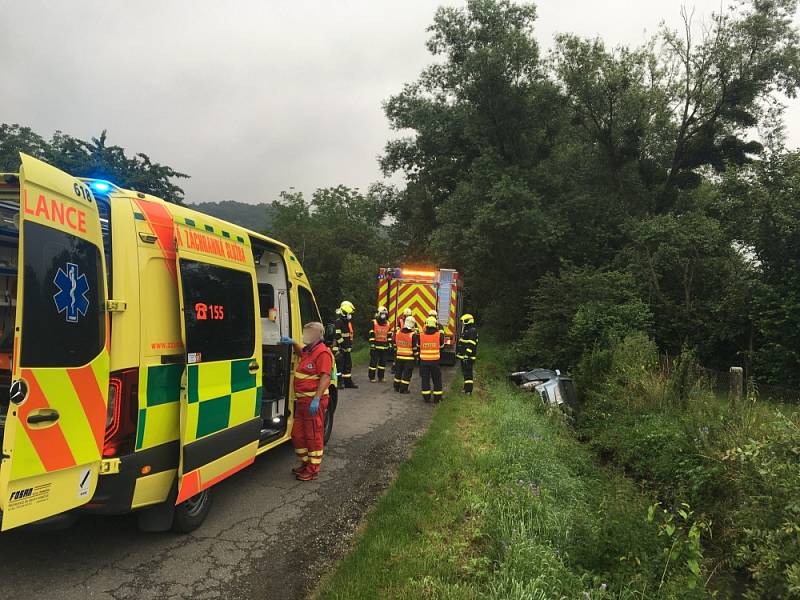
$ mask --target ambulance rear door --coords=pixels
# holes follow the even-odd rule
[[[20,198],[18,268],[18,285],[14,333],[11,402],[4,430],[2,464],[0,468],[0,506],[3,531],[64,512],[87,503],[95,493],[105,432],[109,378],[108,327],[106,304],[105,262],[99,210],[87,184],[30,156],[22,155],[20,174]]]
[[[180,433],[181,449],[177,503],[182,502],[252,463],[256,455],[261,427],[260,415],[262,387],[261,335],[256,277],[249,237],[208,224],[202,226],[192,218],[176,218],[177,254],[182,334],[186,357],[180,400]]]

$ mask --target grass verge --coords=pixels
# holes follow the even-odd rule
[[[680,537],[680,525],[666,523],[652,509],[652,500],[627,479],[594,462],[588,450],[574,439],[559,413],[544,411],[532,397],[509,387],[497,377],[479,386],[476,395],[469,398],[451,390],[437,409],[431,424],[390,488],[370,514],[353,550],[322,583],[315,596],[321,599],[388,598],[496,598],[521,599],[582,598],[688,598],[704,596],[687,562],[686,536]],[[499,370],[498,363],[484,353],[478,378]]]

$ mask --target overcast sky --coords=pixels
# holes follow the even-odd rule
[[[0,122],[25,124],[48,138],[55,129],[86,139],[107,128],[111,143],[121,145],[131,153],[140,151],[193,177],[181,183],[189,201],[236,200],[247,202],[270,201],[290,186],[303,191],[341,183],[363,189],[381,176],[376,159],[391,133],[382,112],[381,102],[419,74],[430,58],[425,49],[426,30],[438,5],[463,5],[442,0],[388,0],[120,1],[0,0],[3,28],[0,44]],[[609,44],[638,44],[655,31],[661,19],[677,25],[681,3],[696,7],[696,15],[707,14],[720,5],[720,0],[539,0],[537,36],[545,50],[556,32],[572,32],[586,36],[601,36]],[[800,145],[800,103],[793,101],[786,116],[790,145]]]

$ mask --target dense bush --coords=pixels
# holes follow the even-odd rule
[[[655,345],[644,334],[630,336],[611,349],[589,353],[582,361],[579,377],[585,391],[584,408],[578,421],[579,433],[599,456],[623,469],[655,492],[673,515],[685,504],[690,505],[699,519],[712,525],[701,537],[707,551],[706,570],[717,574],[719,587],[724,587],[726,574],[736,573],[747,581],[746,598],[800,597],[800,434],[798,413],[759,402],[753,393],[740,403],[715,394],[704,380],[691,352],[685,352],[668,371],[659,361]]]

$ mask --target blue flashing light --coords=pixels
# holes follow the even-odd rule
[[[109,183],[101,181],[93,181],[90,185],[94,191],[103,193],[107,192],[111,189],[111,185]]]

